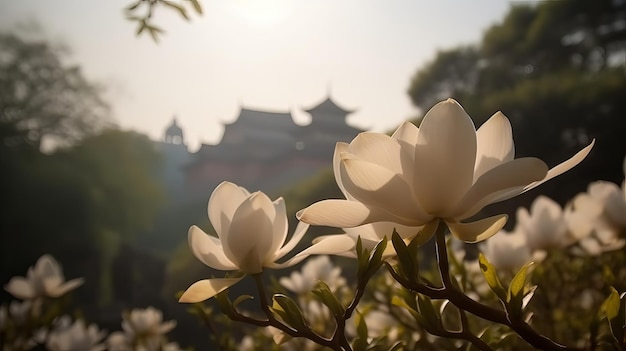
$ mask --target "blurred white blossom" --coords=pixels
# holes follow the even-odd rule
[[[49,255],[44,255],[39,258],[34,267],[28,269],[26,277],[13,277],[3,288],[16,297],[22,299],[34,299],[40,297],[59,297],[83,284],[84,279],[80,278],[74,279],[66,282],[61,267],[53,257]]]
[[[110,351],[119,351],[131,349],[145,351],[161,351],[162,347],[167,344],[166,334],[172,330],[176,325],[176,321],[171,321],[163,322],[162,312],[154,307],[150,307],[143,309],[134,309],[129,313],[123,317],[122,326],[123,332],[113,332],[107,340],[107,346]],[[170,345],[171,348],[178,345]]]
[[[499,270],[504,271],[512,272],[517,270],[532,260],[532,253],[528,245],[526,235],[521,231],[516,229],[512,232],[502,231],[480,244],[481,251],[490,263]]]
[[[603,183],[597,183],[594,187],[592,183],[586,193],[579,194],[565,207],[565,217],[568,228],[570,232],[578,241],[580,247],[584,253],[594,256],[600,255],[604,252],[616,250],[622,248],[626,242],[624,238],[620,238],[620,232],[621,228],[614,226],[607,217],[606,212],[606,204],[600,200],[598,193],[604,193],[598,187],[607,189]]]
[[[342,277],[340,267],[333,265],[328,256],[323,255],[308,260],[302,267],[300,271],[293,271],[289,277],[282,277],[279,281],[282,286],[295,293],[300,294],[304,294],[310,292],[314,287],[318,281],[322,281],[326,283],[332,291],[336,291],[339,287],[343,287],[346,283],[345,278]]]
[[[534,200],[530,208],[530,213],[526,208],[522,207],[518,208],[516,217],[518,227],[526,236],[528,245],[531,251],[538,250],[547,250],[557,248],[563,248],[568,246],[575,242],[575,238],[570,235],[565,220],[563,210],[560,205],[549,198],[545,196],[541,195]]]
[[[54,327],[47,336],[46,345],[47,349],[51,351],[100,351],[105,349],[105,345],[101,343],[107,333],[102,331],[94,324],[86,326],[84,320],[78,319],[72,323],[69,316],[61,316],[55,323]]]

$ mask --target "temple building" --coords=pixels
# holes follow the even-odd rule
[[[339,141],[350,142],[361,130],[347,124],[346,119],[352,111],[341,107],[328,98],[322,102],[304,111],[311,115],[311,122],[305,126],[295,123],[290,111],[272,112],[242,108],[237,119],[233,122],[225,125],[221,141],[217,145],[202,144],[197,152],[188,154],[181,169],[182,185],[187,201],[205,199],[220,182],[227,180],[245,187],[251,191],[261,190],[269,193],[274,192],[314,175],[324,168],[331,166],[335,144]],[[181,130],[174,120],[165,133],[164,143],[170,145],[170,153],[173,157],[174,150],[187,150]]]

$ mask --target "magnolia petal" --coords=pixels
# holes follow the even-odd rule
[[[384,237],[391,238],[394,230],[404,239],[416,237],[422,229],[422,226],[408,226],[392,222],[375,222],[368,224],[351,228],[342,228],[345,232],[352,235],[359,236],[363,239],[368,239],[376,241],[381,241]]]
[[[401,173],[402,171],[400,160],[400,145],[397,140],[387,135],[381,133],[367,132],[360,133],[349,145],[348,152],[353,154],[359,159],[378,165],[387,169],[394,173]]]
[[[596,200],[586,193],[580,193],[566,207],[564,215],[565,220],[570,233],[574,238],[579,239],[587,238],[592,234],[599,217],[602,213],[603,209],[602,205]]]
[[[272,245],[269,252],[275,252],[281,247],[282,247],[286,239],[288,231],[288,221],[286,213],[286,208],[284,199],[281,197],[276,200],[273,203],[275,209],[275,213],[273,223],[273,227],[274,235],[272,239]]]
[[[350,193],[357,199],[367,205],[371,204],[404,219],[402,224],[412,224],[425,221],[428,217],[421,209],[420,205],[416,202],[411,187],[402,176],[376,164],[356,159],[344,159],[340,166],[341,173],[345,188]]]
[[[341,228],[348,228],[374,222],[389,221],[399,222],[403,220],[377,207],[368,207],[359,202],[344,200],[331,199],[317,202],[304,209],[299,211],[296,216],[299,220],[312,225],[320,225]]]
[[[306,233],[310,225],[303,222],[299,222],[295,230],[293,235],[289,241],[282,247],[276,252],[273,261],[278,260],[293,250],[296,246],[302,239]]]
[[[274,206],[271,200],[263,192],[255,192],[240,205],[235,212],[228,233],[223,233],[221,238],[225,255],[243,271],[242,263],[250,267],[260,265],[269,256],[274,254],[270,251],[274,235],[274,229],[272,220],[275,212]],[[250,260],[260,260],[260,262],[253,262]],[[245,269],[244,272],[249,273]]]
[[[208,299],[227,289],[244,278],[242,277],[238,278],[220,278],[201,280],[191,285],[182,295],[179,300],[180,303],[197,303]]]
[[[59,297],[65,294],[70,291],[75,289],[83,284],[84,284],[84,278],[78,278],[66,282],[63,284],[54,286],[46,287],[46,291],[48,296],[53,297]]]
[[[490,217],[470,223],[450,222],[446,221],[447,224],[451,232],[459,239],[469,243],[478,242],[487,239],[495,234],[503,228],[506,223],[508,216],[506,215],[498,215]]]
[[[292,266],[302,261],[311,255],[337,255],[350,250],[354,247],[355,243],[354,239],[347,235],[336,235],[332,236],[327,236],[322,240],[318,241],[314,244],[283,263],[273,263],[270,268],[280,269]]]
[[[415,151],[419,130],[413,123],[407,122],[405,121],[394,133],[391,137],[397,140],[401,147],[401,152],[400,156],[403,178],[407,180],[410,184],[408,185],[412,186],[412,181],[414,178],[415,164]]]
[[[483,174],[489,170],[505,162],[513,160],[515,151],[513,141],[511,124],[504,114],[497,112],[478,129],[476,133],[477,141],[476,163],[474,173],[474,182]]]
[[[595,181],[588,186],[588,192],[590,196],[601,201],[604,205],[604,210],[611,221],[617,226],[622,227],[626,227],[626,197],[621,189],[614,183],[606,181]]]
[[[158,328],[158,333],[162,335],[168,333],[176,327],[177,323],[175,320],[171,320],[169,321],[163,322]]]
[[[569,170],[579,164],[589,154],[595,143],[595,138],[588,146],[584,148],[569,159],[550,169],[544,179],[533,183],[524,188],[523,193],[530,190],[559,175]]]
[[[424,243],[432,238],[436,231],[439,225],[439,220],[440,219],[436,218],[426,223],[422,229],[418,234],[421,238],[420,240],[420,244]]]
[[[223,233],[228,231],[228,225],[232,220],[233,215],[241,203],[250,195],[247,190],[230,182],[222,182],[215,188],[210,197],[208,204],[208,216],[218,236],[221,236]]]
[[[35,292],[32,285],[28,281],[28,280],[23,277],[12,277],[9,281],[4,287],[5,290],[15,297],[24,300],[31,299],[35,297]]]
[[[352,227],[364,224],[368,219],[371,213],[370,209],[361,203],[353,201],[331,199],[333,200],[323,200],[315,203],[297,212],[296,217],[303,222],[313,225],[321,225],[335,227]]]
[[[542,161],[536,158],[526,157],[528,158],[520,158],[497,166],[483,174],[473,185],[461,201],[455,212],[447,215],[455,218],[462,219],[468,218],[472,216],[485,206],[493,202],[495,197],[497,197],[500,191],[529,184],[536,180],[543,179],[548,171],[547,165]]]
[[[531,213],[543,214],[546,216],[546,220],[554,221],[559,219],[563,214],[561,206],[557,203],[551,199],[543,195],[539,195],[533,202],[531,206]]]
[[[202,262],[208,266],[220,270],[234,270],[238,268],[232,261],[228,259],[224,253],[222,245],[219,239],[209,235],[196,226],[193,226],[189,228],[188,237],[189,246],[194,255]]]
[[[342,142],[337,142],[335,148],[333,156],[333,170],[336,182],[341,191],[348,200],[353,200],[352,196],[344,189],[343,182],[341,178],[340,169],[340,163],[342,159],[341,154],[347,152],[349,144]]]
[[[402,141],[406,143],[414,146],[416,145],[419,131],[419,128],[412,123],[407,121],[406,121],[401,124],[393,134],[391,137],[399,141]]]
[[[415,153],[414,189],[420,203],[426,212],[434,216],[440,216],[454,208],[473,183],[474,169],[476,154],[476,132],[472,121],[459,104],[451,98],[437,104],[427,112],[420,126]]]

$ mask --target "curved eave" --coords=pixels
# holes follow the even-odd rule
[[[308,109],[304,109],[305,112],[311,114],[317,111],[338,111],[345,115],[351,114],[357,111],[356,109],[349,110],[344,108],[340,106],[336,103],[328,96],[325,100],[313,107]]]

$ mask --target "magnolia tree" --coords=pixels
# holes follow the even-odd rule
[[[545,196],[538,196],[529,208],[518,208],[514,230],[504,231],[507,215],[480,218],[482,207],[520,195],[579,164],[593,148],[593,142],[566,161],[550,169],[543,161],[531,157],[515,159],[510,121],[499,111],[476,131],[473,122],[457,102],[450,99],[434,106],[425,116],[419,128],[408,122],[401,125],[392,136],[376,133],[361,133],[350,143],[337,143],[333,161],[335,180],[346,198],[319,201],[296,213],[300,221],[290,237],[285,202],[224,181],[210,195],[207,214],[218,237],[210,236],[194,225],[187,235],[192,253],[206,265],[229,274],[195,282],[179,295],[179,302],[193,303],[191,310],[204,320],[220,350],[430,350],[453,349],[478,350],[625,350],[626,291],[626,180],[620,185],[604,181],[595,182],[563,207]],[[163,321],[162,312],[152,307],[123,312],[121,330],[110,333],[65,312],[64,296],[84,283],[82,278],[66,281],[60,266],[50,255],[43,255],[24,277],[13,277],[3,288],[17,299],[0,307],[0,350],[28,350],[41,347],[53,351],[179,351],[179,344],[169,341],[166,334],[176,326],[176,321]],[[344,233],[318,237],[304,250],[293,253],[311,224],[341,228]],[[253,279],[257,291],[231,299],[228,289],[244,279]],[[235,340],[236,333],[217,332],[216,326],[228,328],[234,320],[251,328],[241,340]],[[277,280],[266,279],[268,270],[283,270],[301,263],[303,267]],[[353,276],[344,276],[344,267],[334,265],[330,257],[343,257]],[[205,301],[215,297],[222,314],[214,314]],[[479,243],[477,256],[465,250],[466,243]],[[423,258],[436,256],[434,265]],[[425,244],[433,238],[435,246]]]
[[[194,303],[205,321],[211,318],[202,302],[215,297],[224,316],[258,328],[238,344],[221,342],[223,349],[314,349],[351,350],[476,349],[480,350],[533,348],[546,350],[623,349],[626,302],[623,291],[626,272],[623,248],[626,225],[626,187],[604,182],[590,184],[589,191],[574,198],[564,209],[546,197],[538,197],[530,208],[518,210],[516,229],[511,233],[502,231],[508,217],[504,214],[480,219],[480,212],[485,206],[515,197],[559,175],[580,163],[591,152],[593,142],[564,162],[550,169],[542,160],[532,157],[516,158],[509,120],[499,111],[477,130],[471,119],[457,102],[449,98],[429,109],[419,128],[406,121],[391,136],[368,132],[359,134],[351,143],[337,143],[333,160],[335,180],[346,198],[321,200],[296,213],[300,222],[289,240],[284,199],[271,200],[261,192],[252,192],[226,181],[213,190],[208,206],[208,215],[218,237],[209,236],[194,225],[189,231],[189,244],[194,255],[207,266],[230,273],[223,277],[197,281],[181,294],[179,302]],[[357,281],[349,285],[326,256],[309,259],[300,271],[278,280],[270,296],[264,278],[268,269],[287,269],[312,255],[334,255],[352,258]],[[345,233],[316,238],[310,248],[291,254],[310,224],[341,228]],[[231,300],[227,289],[249,276],[256,284],[255,296],[243,295]],[[477,260],[464,255],[463,244],[480,242]],[[427,250],[435,250],[436,268],[423,268],[421,256],[431,254]],[[261,313],[244,308],[256,297]],[[421,245],[433,238],[436,246]]]

